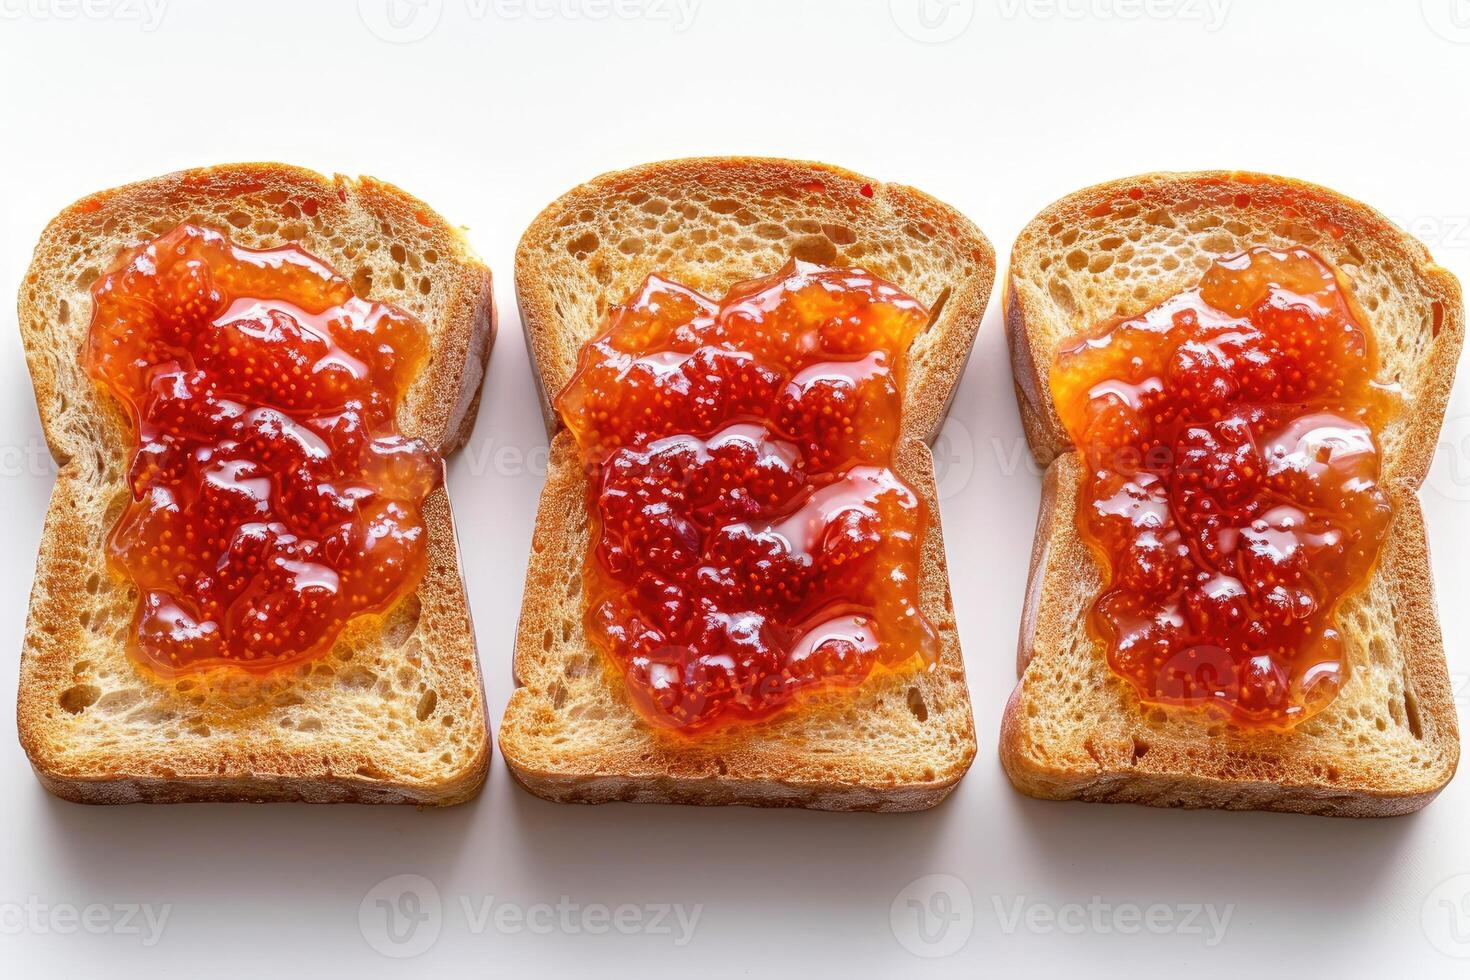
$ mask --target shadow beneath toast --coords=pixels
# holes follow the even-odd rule
[[[1043,801],[1012,793],[1001,832],[1009,835],[1012,862],[1028,870],[1025,887],[1035,894],[1102,895],[1119,899],[1237,903],[1253,918],[1269,918],[1278,912],[1310,931],[1317,919],[1328,930],[1351,930],[1354,921],[1365,922],[1381,913],[1382,883],[1399,869],[1421,823],[1415,815],[1382,819],[1357,819],[1246,811],[1164,809],[1138,805]]]
[[[616,803],[592,805],[551,803],[536,797],[507,778],[503,790],[502,829],[514,837],[515,848],[534,860],[546,881],[571,881],[593,893],[661,893],[683,901],[698,901],[716,888],[723,901],[756,915],[788,906],[806,916],[820,910],[855,908],[872,911],[876,893],[885,916],[889,898],[918,876],[956,868],[939,866],[940,857],[965,831],[961,800],[964,784],[933,810],[911,813],[830,812],[792,808]]]
[[[443,878],[464,861],[463,853],[482,805],[479,799],[445,809],[392,805],[276,803],[264,804],[211,803],[105,806],[74,804],[54,797],[37,787],[43,832],[35,844],[51,863],[83,895],[124,895],[154,901],[222,902],[238,907],[243,896],[267,897],[298,907],[302,904],[339,907],[346,896],[359,896],[387,874],[408,872]]]

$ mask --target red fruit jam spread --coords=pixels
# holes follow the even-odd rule
[[[858,684],[873,671],[935,661],[936,635],[919,610],[917,578],[926,512],[922,500],[891,470],[900,428],[904,363],[909,344],[930,318],[920,303],[873,275],[794,261],[772,276],[736,284],[721,303],[654,275],[627,304],[611,309],[603,334],[584,346],[576,373],[557,402],[589,468],[592,544],[586,567],[588,633],[624,676],[635,706],[653,725],[687,731],[768,717],[814,689]]]
[[[110,562],[138,588],[139,602],[129,649],[138,662],[166,677],[228,664],[261,673],[322,655],[353,616],[383,611],[417,584],[426,565],[426,534],[420,507],[442,478],[442,462],[425,444],[401,436],[395,425],[396,405],[428,354],[426,332],[416,320],[395,308],[356,297],[347,281],[295,245],[264,251],[240,248],[220,233],[186,224],[130,252],[92,287],[94,310],[84,356],[86,370],[124,404],[138,440],[128,473],[132,494],[108,541]]]
[[[1344,679],[1343,639],[1334,624],[1337,607],[1370,578],[1392,512],[1380,480],[1378,433],[1398,402],[1392,388],[1375,383],[1378,361],[1370,333],[1342,274],[1309,250],[1257,248],[1213,263],[1198,287],[1063,347],[1050,378],[1058,410],[1088,469],[1078,510],[1080,530],[1108,569],[1108,584],[1091,609],[1090,626],[1108,648],[1111,667],[1150,704],[1209,706],[1239,727],[1287,727],[1310,716],[1334,699]]]

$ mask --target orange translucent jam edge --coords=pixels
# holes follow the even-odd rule
[[[938,661],[938,635],[914,596],[920,624],[934,639],[934,649],[928,653],[916,653],[896,662],[878,655],[870,671],[852,680],[831,676],[824,682],[800,688],[784,700],[771,703],[758,711],[724,712],[697,726],[679,726],[645,708],[636,697],[631,700],[636,711],[654,730],[680,740],[693,741],[800,711],[803,704],[825,693],[844,689],[853,691],[884,676],[903,676],[932,669]],[[586,446],[578,444],[587,482],[588,545],[582,562],[583,628],[601,654],[602,666],[610,682],[632,684],[631,665],[616,647],[604,641],[594,619],[599,603],[605,597],[628,593],[631,587],[613,578],[599,559],[596,552],[603,535],[598,495],[604,465],[618,451],[623,445]],[[912,550],[922,560],[930,515],[928,503],[895,471],[897,441],[890,445],[885,471],[912,495],[917,510]],[[565,399],[592,356],[595,344],[613,338],[618,329],[611,327],[596,334],[580,348],[577,371],[553,401],[564,425],[577,435],[566,414]],[[734,283],[716,306],[723,308],[730,300],[761,283],[778,279],[795,267],[805,268],[810,264],[793,259],[780,272]],[[890,371],[900,392],[905,391],[907,348],[893,355]],[[658,275],[654,272],[626,301],[610,309],[605,319],[611,320],[617,311],[633,305]],[[833,484],[858,467],[852,464],[830,474]],[[707,440],[717,433],[683,433]],[[770,419],[748,417],[744,420],[765,425]],[[726,419],[720,429],[738,423],[741,419]],[[928,311],[907,296],[922,311],[925,322],[929,319]],[[689,289],[675,280],[665,280],[676,288]],[[901,432],[902,408],[894,426]],[[915,566],[913,582],[921,569]],[[629,354],[647,353],[620,349]]]
[[[1083,461],[1084,473],[1077,490],[1075,525],[1081,538],[1093,554],[1102,575],[1102,588],[1089,606],[1087,625],[1092,640],[1106,650],[1110,670],[1134,691],[1144,707],[1164,709],[1220,720],[1239,731],[1288,732],[1335,702],[1352,671],[1344,640],[1339,672],[1334,683],[1318,685],[1317,696],[1302,702],[1298,713],[1283,719],[1258,720],[1241,711],[1236,702],[1214,698],[1167,698],[1145,690],[1137,678],[1116,667],[1116,646],[1110,640],[1099,609],[1104,599],[1112,592],[1118,575],[1113,555],[1087,524],[1087,513],[1094,501],[1094,477],[1087,462],[1089,446],[1062,408],[1058,393],[1062,353],[1108,337],[1120,325],[1142,319],[1177,298],[1200,292],[1200,285],[1176,294],[1137,314],[1119,316],[1061,342],[1051,368],[1051,389],[1069,439]],[[1342,270],[1315,251],[1299,245],[1284,245],[1273,248],[1262,246],[1218,258],[1209,270],[1263,250],[1282,255],[1305,253],[1330,272],[1348,313],[1349,322],[1360,331],[1365,345],[1366,387],[1371,396],[1358,406],[1370,430],[1376,460],[1382,462],[1381,432],[1403,407],[1397,385],[1377,381],[1381,365],[1372,328],[1355,294],[1352,281]],[[1367,587],[1376,571],[1391,518],[1392,502],[1379,467],[1377,484],[1390,506],[1390,515],[1376,541],[1371,560],[1348,587],[1333,594],[1319,621],[1340,636],[1339,611],[1344,603]],[[1093,385],[1105,379],[1093,377]]]
[[[345,631],[363,622],[383,616],[417,588],[427,570],[427,528],[422,519],[422,504],[443,481],[443,462],[436,450],[428,449],[424,457],[438,472],[412,514],[423,534],[413,565],[387,597],[362,609],[322,635],[310,648],[275,661],[254,661],[225,656],[196,660],[184,665],[171,664],[143,647],[139,639],[145,605],[129,555],[117,540],[141,495],[135,491],[106,537],[108,571],[118,580],[127,582],[139,593],[124,648],[140,672],[163,682],[206,675],[226,680],[233,676],[266,680],[325,658]],[[93,311],[81,357],[84,370],[103,393],[121,405],[128,420],[132,444],[128,461],[130,474],[141,449],[142,410],[117,379],[107,376],[98,356],[99,297],[110,283],[175,235],[196,233],[207,239],[219,239],[239,264],[272,267],[275,259],[283,266],[297,265],[321,273],[350,300],[361,300],[344,276],[296,243],[265,249],[248,248],[233,241],[227,233],[185,222],[167,232],[122,252],[90,288]],[[371,433],[372,437],[403,436],[396,423],[396,412],[407,390],[428,360],[428,335],[421,322],[398,307],[379,302],[364,303],[375,315],[385,311],[416,328],[418,343],[408,359],[397,362],[392,415],[386,428]],[[294,305],[299,296],[232,296],[235,303],[252,299],[267,305],[274,299]],[[321,309],[299,308],[315,317],[343,303],[325,303]],[[326,336],[334,352],[341,352],[334,337]]]

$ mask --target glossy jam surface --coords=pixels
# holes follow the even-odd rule
[[[794,261],[770,277],[737,284],[721,303],[654,276],[627,303],[611,310],[603,333],[584,347],[577,372],[557,401],[591,474],[592,553],[586,562],[587,632],[624,676],[636,708],[654,725],[688,732],[770,716],[814,689],[857,684],[876,669],[934,662],[936,636],[918,609],[918,579],[925,514],[923,502],[891,470],[901,417],[904,360],[910,342],[929,320],[925,308],[895,287],[859,270],[836,270]]]
[[[1053,367],[1051,382],[1058,410],[1087,467],[1077,516],[1083,535],[1104,560],[1109,583],[1092,608],[1090,627],[1107,644],[1111,666],[1149,703],[1208,706],[1239,727],[1287,727],[1329,704],[1345,679],[1342,638],[1334,621],[1337,606],[1370,578],[1392,512],[1380,480],[1378,432],[1398,402],[1394,391],[1375,382],[1377,361],[1372,339],[1344,277],[1311,251],[1256,249],[1212,264],[1198,287],[1064,347]]]
[[[94,311],[84,354],[85,367],[128,411],[137,439],[128,474],[132,493],[108,540],[110,563],[137,586],[139,602],[129,649],[139,662],[166,677],[228,664],[261,673],[322,655],[352,617],[385,609],[417,584],[425,568],[427,541],[420,506],[442,477],[438,455],[396,430],[395,408],[428,353],[426,332],[416,320],[392,307],[359,299],[345,280],[296,246],[258,252],[235,246],[220,233],[186,224],[127,254],[92,287]]]

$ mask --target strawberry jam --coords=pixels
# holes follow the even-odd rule
[[[1341,602],[1370,578],[1392,512],[1380,479],[1378,433],[1398,401],[1392,389],[1374,382],[1378,364],[1372,338],[1344,275],[1303,247],[1279,252],[1260,247],[1213,263],[1199,285],[1134,318],[1122,319],[1061,349],[1050,380],[1058,410],[1087,467],[1078,508],[1079,529],[1104,562],[1108,584],[1091,609],[1090,626],[1107,647],[1110,665],[1149,704],[1205,706],[1239,727],[1288,727],[1312,715],[1334,699],[1345,678],[1344,645],[1334,617]]]
[[[557,401],[588,468],[592,541],[586,568],[588,634],[624,677],[635,707],[653,724],[686,732],[771,716],[813,690],[858,684],[873,671],[935,661],[938,641],[918,607],[918,574],[925,516],[924,502],[891,470],[900,428],[905,351],[929,319],[925,308],[895,287],[860,270],[836,270],[794,261],[772,276],[735,285],[721,303],[655,275],[624,305],[611,309],[603,333],[584,347],[576,373]]]
[[[109,561],[138,589],[139,601],[128,649],[138,662],[165,677],[227,665],[260,673],[320,656],[355,616],[384,611],[416,585],[426,566],[426,533],[420,508],[443,474],[437,453],[397,432],[396,406],[427,355],[426,330],[405,312],[356,297],[347,281],[295,245],[262,252],[238,247],[220,233],[186,224],[126,254],[92,288],[94,310],[84,354],[85,368],[127,409],[137,441],[128,476],[132,493],[108,540]]]

